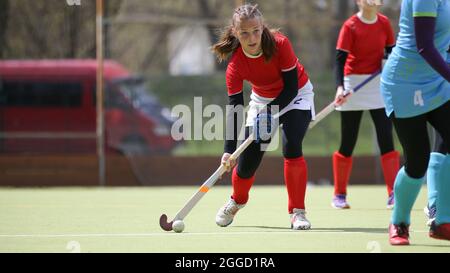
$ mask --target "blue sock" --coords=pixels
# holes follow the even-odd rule
[[[412,208],[419,193],[425,177],[417,179],[409,177],[405,171],[403,166],[399,171],[396,178],[394,185],[394,191],[395,203],[391,219],[391,223],[397,225],[403,223],[409,225],[410,223],[410,215]]]
[[[445,223],[450,223],[450,155],[447,155],[444,162],[442,163],[437,185],[437,195],[436,206],[437,210],[436,219],[436,224],[439,225]]]
[[[439,172],[440,174],[441,167],[446,157],[444,154],[434,152],[430,154],[430,159],[427,171],[427,180],[428,202],[428,207],[431,207],[436,206],[437,190],[437,183]]]

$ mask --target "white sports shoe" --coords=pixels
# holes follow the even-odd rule
[[[436,215],[436,207],[432,207],[430,208],[427,206],[429,205],[425,206],[424,211],[425,214],[428,219],[426,224],[431,227],[432,223],[435,221]]]
[[[290,214],[291,226],[292,229],[297,230],[307,230],[311,229],[311,223],[307,220],[306,215],[305,217],[306,211],[303,209],[298,209],[294,208],[293,210],[293,214]]]
[[[218,213],[216,215],[216,223],[218,226],[225,227],[229,225],[233,222],[234,217],[239,210],[245,206],[245,204],[238,204],[232,199],[230,199],[223,207],[219,209]]]

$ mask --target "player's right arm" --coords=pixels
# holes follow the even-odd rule
[[[242,127],[243,121],[244,98],[243,93],[243,79],[238,72],[237,65],[232,59],[227,67],[226,76],[226,81],[228,93],[228,99],[229,101],[226,107],[226,128],[225,135],[224,152],[220,162],[226,167],[228,173],[236,164],[235,160],[229,160],[229,158],[236,149],[239,132]]]
[[[349,52],[350,52],[353,45],[353,37],[351,27],[345,22],[340,31],[337,43],[336,49],[335,72],[336,86],[335,105],[339,106],[346,102],[349,96],[345,96],[344,89],[344,74],[345,66],[348,56]]]
[[[224,153],[221,159],[221,163],[225,166],[228,173],[236,164],[236,160],[229,160],[229,158],[236,149],[239,132],[242,125],[243,116],[241,112],[243,109],[244,102],[243,91],[234,95],[229,95],[229,102],[227,106],[226,129],[226,135],[224,147]]]
[[[336,52],[335,72],[336,82],[336,88],[335,103],[336,107],[341,105],[347,101],[348,95],[346,98],[344,95],[344,69],[345,65],[348,55],[348,53],[342,50],[337,49]]]

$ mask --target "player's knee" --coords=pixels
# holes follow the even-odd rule
[[[405,168],[405,172],[407,173],[409,177],[416,179],[419,179],[424,177],[426,172],[426,171],[417,170],[410,168]]]
[[[379,147],[381,155],[383,155],[391,152],[394,151],[394,145],[387,144],[389,145],[380,145]]]
[[[352,156],[353,148],[342,147],[339,149],[339,153],[345,157],[350,157]]]
[[[347,157],[348,157],[352,156],[354,148],[356,144],[356,140],[351,139],[347,139],[344,137],[342,137],[341,144],[339,149],[339,153],[344,156]]]
[[[246,166],[238,165],[237,171],[237,175],[241,178],[246,179],[253,177],[256,171],[256,170],[250,167]]]
[[[390,152],[394,150],[394,144],[392,136],[387,134],[385,134],[383,135],[377,136],[378,144],[379,149],[381,154],[384,154]]]
[[[405,167],[405,170],[408,175],[409,176],[416,179],[422,178],[425,176],[428,166],[428,160],[424,161],[423,161],[412,163],[407,163]]]
[[[302,151],[301,145],[299,144],[295,145],[287,144],[283,147],[283,156],[286,158],[297,158],[303,156]]]

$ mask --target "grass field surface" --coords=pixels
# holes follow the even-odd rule
[[[307,192],[307,216],[312,224],[312,231],[291,231],[286,205],[287,195],[283,186],[261,186],[255,185],[252,189],[249,204],[239,212],[231,226],[223,228],[217,226],[214,219],[217,211],[229,197],[232,189],[228,186],[217,186],[211,189],[185,219],[186,228],[183,233],[165,232],[159,226],[159,216],[165,212],[171,219],[197,189],[196,187],[157,187],[113,188],[0,188],[0,252],[142,252],[175,253],[224,252],[231,253],[306,252],[450,252],[450,242],[429,239],[423,208],[426,204],[426,189],[423,188],[412,213],[411,246],[393,247],[388,244],[387,228],[391,212],[385,208],[386,192],[385,186],[353,186],[349,188],[349,202],[353,208],[349,210],[334,210],[330,205],[333,188],[329,186],[309,186]]]

